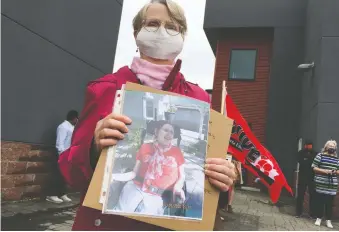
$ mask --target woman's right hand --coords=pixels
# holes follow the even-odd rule
[[[124,134],[128,132],[128,129],[126,125],[132,124],[132,120],[126,116],[119,114],[112,113],[101,120],[97,123],[94,133],[94,140],[97,152],[100,153],[103,148],[111,146],[116,145],[118,141],[124,139]]]

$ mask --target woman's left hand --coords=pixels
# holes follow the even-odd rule
[[[222,191],[226,191],[230,188],[229,187],[233,185],[233,181],[236,179],[235,167],[233,163],[225,159],[219,158],[207,158],[206,161],[205,169],[205,173],[209,180],[211,184],[218,188]]]

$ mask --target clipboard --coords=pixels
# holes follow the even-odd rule
[[[213,230],[214,226],[219,196],[219,191],[211,185],[207,179],[205,179],[205,184],[203,208],[203,217],[201,221],[183,220],[179,220],[171,218],[155,218],[140,216],[127,216],[130,218],[147,223],[174,230],[195,231],[209,231]],[[207,151],[206,158],[221,158],[225,159],[231,133],[233,122],[234,121],[211,109],[210,115]],[[83,203],[84,206],[102,211],[102,204],[99,203],[101,190],[105,168],[105,164],[107,157],[107,153],[108,149],[104,149],[101,154],[95,170]],[[129,90],[140,91],[181,96],[178,94],[162,91],[132,83],[127,83],[124,90]]]

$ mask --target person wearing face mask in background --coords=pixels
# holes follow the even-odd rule
[[[316,214],[317,218],[315,224],[315,225],[320,226],[323,215],[325,209],[326,226],[329,228],[334,228],[331,222],[332,216],[333,206],[333,202],[338,190],[338,180],[337,175],[339,175],[339,159],[337,156],[337,144],[335,140],[330,140],[326,142],[326,143],[321,153],[316,156],[312,164],[312,167],[315,173],[314,182],[315,180],[315,189],[316,193],[314,201],[316,202]]]
[[[309,195],[309,207],[310,217],[315,218],[314,211],[314,203],[313,199],[314,193],[314,174],[313,170],[311,166],[314,159],[317,153],[313,150],[313,145],[311,141],[306,141],[304,148],[298,152],[299,173],[298,174],[298,190],[297,194],[296,213],[297,218],[301,216],[303,212],[303,208],[304,196],[307,188]]]
[[[88,84],[85,100],[85,105],[80,117],[77,127],[74,132],[71,147],[62,153],[59,160],[61,171],[70,186],[83,192],[84,197],[102,149],[106,147],[114,145],[128,133],[127,124],[133,123],[126,115],[111,114],[115,93],[127,82],[139,83],[154,88],[172,92],[210,103],[209,94],[196,85],[189,83],[180,72],[181,61],[176,59],[183,47],[187,25],[183,9],[176,3],[169,0],[154,0],[147,4],[138,12],[133,21],[134,36],[141,56],[133,58],[132,65],[123,67],[113,74],[109,74]],[[80,204],[73,226],[73,230],[141,230],[145,231],[164,230],[163,228],[117,215],[103,215],[101,211],[85,207]],[[211,158],[206,160],[205,172],[209,182],[222,191],[227,191],[232,184],[235,177],[234,165],[227,160]]]

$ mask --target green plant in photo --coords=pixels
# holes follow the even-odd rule
[[[142,136],[144,129],[142,126],[139,126],[135,129],[134,129],[133,133],[129,139],[129,141],[135,149],[139,149],[139,148],[142,144],[140,143],[142,143],[141,139],[142,141]]]

